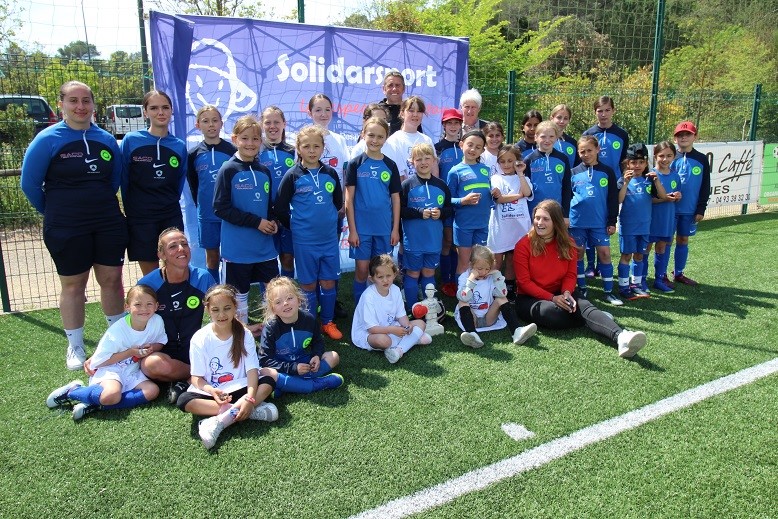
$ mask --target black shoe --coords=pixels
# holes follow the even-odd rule
[[[335,318],[340,319],[345,318],[349,316],[349,314],[346,310],[342,302],[336,300],[334,315]]]
[[[176,405],[177,401],[181,394],[187,391],[189,384],[184,381],[179,381],[170,384],[170,387],[168,393],[168,400],[171,405]]]

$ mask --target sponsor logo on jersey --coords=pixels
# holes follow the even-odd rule
[[[307,348],[310,344],[312,340],[312,338],[310,337],[308,337],[302,342],[303,348]]]
[[[188,308],[193,309],[197,308],[200,304],[200,300],[201,299],[196,296],[191,296],[186,299],[186,304]]]
[[[270,185],[269,181],[266,181],[264,185],[264,189],[265,193],[269,193],[270,191]]]
[[[294,166],[294,160],[290,157],[289,157],[285,159],[285,164],[287,167],[291,167]]]
[[[606,178],[601,178],[599,182],[600,187],[604,187],[608,186],[608,179]]]
[[[702,168],[699,166],[694,166],[692,169],[692,174],[695,175],[700,175],[702,172]]]
[[[382,171],[381,174],[381,179],[384,183],[388,183],[390,179],[391,175],[390,175],[389,171]]]
[[[564,165],[562,164],[557,164],[555,167],[555,171],[560,174],[562,174],[564,171]]]
[[[333,193],[335,188],[335,186],[333,182],[328,181],[328,182],[325,183],[325,190],[329,193]]]
[[[105,161],[109,161],[113,158],[112,157],[111,153],[107,150],[102,150],[100,154],[100,157]]]
[[[173,156],[169,159],[168,163],[169,163],[171,167],[176,168],[179,166],[179,161],[177,157]]]
[[[445,198],[443,194],[439,194],[437,197],[437,204],[442,206],[445,200]]]

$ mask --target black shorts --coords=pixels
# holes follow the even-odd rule
[[[128,219],[129,237],[129,244],[127,248],[129,261],[145,261],[154,262],[159,261],[158,252],[158,242],[160,233],[164,230],[170,227],[176,227],[183,231],[184,228],[182,215],[180,213],[176,216],[162,219],[152,222],[138,222]]]
[[[57,273],[62,276],[72,276],[82,274],[89,271],[94,264],[109,266],[122,266],[128,242],[128,233],[125,219],[121,217],[94,230],[90,230],[48,226],[44,228],[43,236],[45,244],[55,264]]]
[[[160,353],[163,353],[169,356],[173,359],[183,362],[187,364],[190,364],[189,348],[183,347],[177,344],[169,343],[164,345]]]
[[[244,264],[225,261],[225,282],[235,287],[239,293],[249,293],[251,283],[262,282],[266,283],[279,275],[278,262],[276,258],[264,262]]]
[[[199,399],[214,400],[214,398],[209,394],[207,395],[195,392],[190,392],[188,391],[181,394],[176,402],[176,406],[182,411],[186,412],[185,408],[188,403],[193,400]],[[247,387],[245,387],[228,394],[232,396],[230,403],[235,403],[243,396],[247,394]]]

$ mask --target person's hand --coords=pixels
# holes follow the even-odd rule
[[[318,372],[320,365],[320,360],[318,356],[313,356],[309,362],[310,371],[316,373],[314,372]]]
[[[355,248],[358,248],[360,244],[360,239],[358,234],[355,229],[349,229],[349,233],[348,240],[349,245]]]
[[[95,374],[96,370],[91,368],[91,357],[87,359],[86,360],[83,365],[83,368],[86,374],[91,377]]]
[[[235,419],[237,421],[242,421],[248,418],[254,409],[255,408],[255,404],[251,402],[244,396],[238,401],[236,405],[239,409],[239,411]]]
[[[515,170],[518,174],[522,174],[526,168],[526,163],[522,161],[516,161],[515,166]]]
[[[616,227],[614,226],[608,226],[606,229],[606,231],[609,236],[613,235],[616,231]]]
[[[649,171],[649,172],[645,174],[645,176],[648,180],[652,182],[652,183],[655,182],[657,178],[658,178],[656,173],[652,171]]]
[[[474,282],[478,279],[477,274],[475,270],[471,270],[469,275],[467,279]]]
[[[501,192],[498,187],[497,189],[496,187],[491,190],[491,194],[492,198],[497,199],[503,194]]]
[[[400,239],[399,231],[394,230],[391,232],[390,241],[390,245],[393,247],[399,243]]]
[[[138,359],[147,357],[152,352],[151,348],[146,347],[146,345],[142,345],[135,348],[134,349],[134,353],[133,357]]]
[[[634,170],[630,169],[626,169],[624,173],[624,180],[626,181],[625,184],[629,182],[635,175]]]
[[[406,328],[402,326],[397,325],[392,327],[392,331],[391,333],[399,337],[404,337],[409,334],[410,328]]]
[[[471,193],[466,196],[462,198],[462,201],[463,205],[477,205],[479,202],[481,197],[480,193],[471,192]]]
[[[306,363],[298,363],[297,366],[297,371],[299,375],[304,375],[308,374],[311,370],[310,365]]]
[[[274,221],[262,219],[258,227],[258,230],[266,234],[271,235],[277,233],[277,226]]]
[[[222,405],[230,402],[232,398],[230,394],[226,393],[219,389],[213,388],[211,394],[218,405]]]
[[[564,295],[554,295],[552,298],[552,302],[561,309],[570,313],[574,312],[574,309],[568,301]]]
[[[562,294],[569,307],[571,307],[571,308],[573,312],[575,311],[577,306],[577,302],[573,296],[569,291],[566,291]]]
[[[430,217],[435,220],[439,219],[441,214],[440,209],[441,208],[433,208],[429,210],[430,212]]]
[[[704,215],[698,214],[696,214],[695,217],[695,223],[698,223],[704,219]]]

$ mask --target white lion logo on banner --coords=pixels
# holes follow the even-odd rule
[[[192,113],[197,113],[200,107],[210,104],[217,107],[221,112],[224,119],[234,112],[247,112],[256,106],[258,98],[257,94],[237,76],[237,68],[231,51],[225,44],[213,39],[206,38],[192,42],[192,62],[189,66],[189,70],[193,72],[186,83],[186,97]],[[208,61],[203,64],[195,62],[198,58]],[[223,69],[218,66],[218,60],[223,60]],[[227,100],[222,99],[225,95],[229,96]]]

